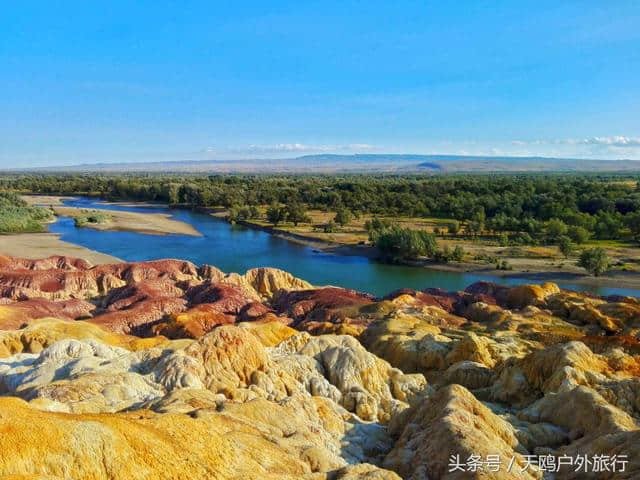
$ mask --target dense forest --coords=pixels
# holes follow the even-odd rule
[[[204,176],[148,175],[34,175],[0,176],[0,190],[44,194],[86,194],[108,199],[156,201],[193,207],[218,207],[256,213],[255,207],[260,205],[280,206],[301,221],[305,220],[304,209],[318,209],[337,212],[346,216],[364,214],[389,217],[403,216],[450,219],[449,232],[473,235],[486,233],[499,234],[510,243],[558,243],[566,239],[579,244],[591,238],[614,240],[640,240],[640,177],[626,176],[552,175],[454,175],[432,176],[385,176],[363,175],[333,176],[220,175]]]

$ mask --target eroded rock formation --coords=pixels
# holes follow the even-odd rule
[[[640,301],[625,297],[597,297],[563,290],[552,284],[505,287],[481,281],[460,292],[402,289],[380,298],[338,287],[315,287],[280,270],[261,268],[240,275],[176,260],[92,266],[81,260],[59,257],[32,261],[0,256],[0,477],[33,478],[167,478],[442,479],[636,478],[640,477]],[[580,471],[566,462],[551,473],[532,458],[618,457],[617,471]]]

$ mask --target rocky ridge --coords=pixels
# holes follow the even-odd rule
[[[629,297],[598,297],[562,290],[553,284],[504,287],[480,281],[461,292],[399,290],[381,298],[339,287],[315,287],[278,269],[257,268],[240,275],[175,259],[93,266],[82,260],[64,257],[30,260],[0,256],[0,478],[241,478],[396,479],[637,478],[640,474],[640,300]],[[552,473],[531,463],[531,457],[574,457],[619,456],[618,471],[576,471],[575,465],[564,464]],[[500,458],[497,470],[486,462],[473,470],[452,468],[452,458]]]

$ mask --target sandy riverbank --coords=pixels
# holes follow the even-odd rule
[[[64,206],[64,201],[73,200],[79,198],[78,196],[43,195],[27,194],[20,197],[30,205],[47,206]],[[141,202],[109,201],[103,201],[103,205],[113,205],[125,207],[135,207],[133,208],[147,207],[151,208],[158,207],[168,207],[167,203]]]
[[[53,210],[56,215],[74,217],[82,215],[92,211],[96,211],[109,215],[105,221],[98,223],[88,223],[83,226],[100,230],[133,231],[132,232],[160,235],[171,234],[176,234],[198,236],[202,236],[193,226],[185,222],[172,219],[169,214],[155,213],[148,213],[121,211],[98,209],[97,210],[63,206],[53,206]]]
[[[60,240],[59,235],[51,233],[30,233],[26,234],[0,235],[0,253],[6,255],[24,258],[42,258],[54,255],[60,255],[76,257],[84,259],[95,265],[100,264],[120,262],[118,258],[71,243]]]
[[[119,211],[102,209],[94,209],[107,215],[108,219],[100,223],[89,223],[82,226],[102,230],[130,231],[141,233],[162,235],[167,234],[176,234],[198,236],[202,236],[192,225],[171,218],[170,214]],[[22,198],[28,203],[32,205],[50,206],[57,215],[73,217],[81,215],[85,212],[89,212],[93,209],[88,209],[64,206],[64,201],[73,199],[75,197],[50,195],[23,195]],[[159,204],[123,202],[109,202],[106,204],[135,207],[146,206],[156,208]]]
[[[71,200],[75,197],[68,196],[46,195],[21,195],[21,198],[25,201],[30,205],[47,206],[62,206],[64,201]]]

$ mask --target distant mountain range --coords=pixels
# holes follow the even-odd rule
[[[73,166],[45,167],[12,170],[36,172],[85,172],[104,173],[133,172],[179,173],[426,173],[430,174],[462,172],[604,172],[640,172],[640,160],[595,160],[564,158],[532,157],[437,155],[395,154],[359,154],[351,155],[329,154],[321,154],[282,159],[219,160],[125,163],[84,164]]]

